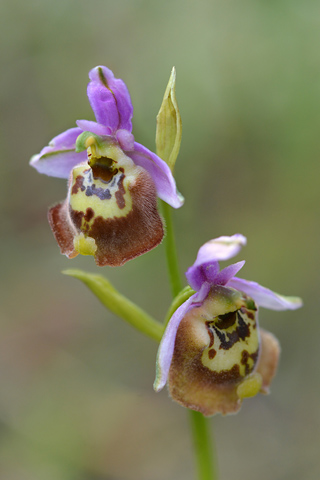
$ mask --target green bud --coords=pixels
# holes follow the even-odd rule
[[[181,119],[176,99],[175,93],[176,73],[175,68],[173,66],[169,80],[157,118],[156,143],[157,153],[169,166],[172,172],[180,149],[182,133],[182,126]]]

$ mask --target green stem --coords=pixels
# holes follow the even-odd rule
[[[177,255],[175,241],[172,218],[171,215],[171,208],[166,202],[161,202],[162,206],[162,213],[165,221],[166,229],[166,237],[164,241],[167,261],[167,264],[173,298],[178,295],[182,288],[182,283],[180,277]]]
[[[198,480],[217,480],[215,456],[210,436],[208,421],[201,413],[189,410],[190,419],[195,451],[198,475]],[[174,234],[173,225],[171,215],[171,207],[162,201],[162,211],[166,224],[166,234],[165,247],[168,269],[173,297],[175,299],[174,304],[177,299],[175,298],[180,293],[182,299],[183,295],[189,298],[190,292],[187,288],[181,293],[182,285],[179,271]]]
[[[198,475],[198,480],[214,480],[218,479],[216,466],[217,464],[211,439],[208,420],[200,413],[195,411],[189,410],[191,427],[192,431],[195,451]]]

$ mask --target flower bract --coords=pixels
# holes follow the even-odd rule
[[[98,266],[109,265],[118,266],[133,258],[146,252],[158,245],[163,237],[163,228],[162,221],[157,209],[157,196],[175,208],[179,208],[183,203],[183,197],[178,193],[170,168],[162,159],[142,145],[136,142],[132,133],[132,122],[133,108],[128,90],[123,80],[115,78],[111,70],[101,65],[90,71],[87,94],[97,121],[77,120],[77,127],[69,129],[56,137],[39,154],[32,157],[30,164],[40,172],[52,176],[68,179],[68,195],[65,201],[53,206],[48,213],[49,223],[62,253],[72,258],[79,254],[93,255]]]
[[[276,372],[280,349],[278,340],[270,333],[258,327],[258,306],[276,310],[296,309],[302,305],[301,299],[294,297],[284,297],[256,283],[239,278],[234,275],[245,265],[243,261],[231,265],[221,270],[218,262],[232,257],[238,253],[247,240],[242,235],[237,234],[230,237],[222,237],[209,241],[200,248],[195,263],[187,270],[186,274],[189,284],[195,292],[172,315],[160,344],[157,357],[157,371],[154,389],[159,392],[167,382],[170,396],[183,406],[199,411],[207,416],[217,413],[227,414],[236,412],[240,409],[243,398],[254,396],[258,393],[268,393],[270,383]]]

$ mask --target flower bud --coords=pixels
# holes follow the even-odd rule
[[[173,66],[170,77],[163,99],[157,118],[156,143],[157,153],[169,166],[172,172],[180,149],[182,131],[182,124],[180,114],[177,103],[175,93],[176,72]]]

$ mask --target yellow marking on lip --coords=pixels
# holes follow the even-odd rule
[[[258,373],[256,372],[246,378],[237,388],[237,395],[238,395],[240,399],[251,397],[252,397],[258,394],[261,389],[262,385],[262,376]]]
[[[210,328],[210,335],[206,323],[209,321],[214,323],[219,322],[218,317],[237,310],[243,307],[247,308],[247,298],[244,298],[241,293],[233,289],[224,287],[215,287],[204,302],[202,306],[195,309],[194,314],[195,317],[193,323],[197,340],[203,347],[201,358],[202,365],[214,372],[219,372],[231,370],[235,365],[239,365],[239,372],[242,377],[246,377],[246,366],[251,370],[253,369],[257,360],[257,355],[259,347],[259,336],[258,329],[254,328],[256,324],[255,317],[251,319],[244,313],[240,311],[241,318],[249,328],[250,335],[242,339],[240,338],[229,348],[219,348],[222,342],[213,327]],[[231,334],[236,331],[237,326],[239,326],[238,313],[235,324],[220,330],[222,334]],[[210,350],[214,349],[216,353],[210,357]],[[247,361],[242,363],[244,358],[243,354],[247,357]],[[256,311],[250,310],[254,315]],[[228,341],[227,335],[224,337]],[[189,315],[193,313],[192,310]]]
[[[239,338],[229,349],[220,349],[221,341],[212,327],[211,331],[214,337],[214,342],[212,346],[205,348],[201,358],[202,364],[211,370],[211,371],[220,372],[224,370],[231,370],[234,365],[239,365],[240,375],[244,377],[246,374],[246,364],[241,362],[243,353],[244,351],[248,352],[249,358],[248,356],[247,364],[250,370],[254,369],[255,360],[249,356],[257,352],[259,345],[259,341],[257,329],[252,328],[255,322],[243,314],[242,315],[243,319],[245,320],[250,329],[250,336],[243,340]],[[230,333],[235,332],[238,321],[234,326],[230,327],[225,330],[226,333]],[[211,360],[209,357],[209,352],[212,347],[216,351],[216,355]]]
[[[90,237],[85,237],[83,233],[82,232],[79,234],[75,235],[73,243],[74,243],[74,247],[76,251],[82,255],[90,255],[94,256],[96,252],[97,248],[97,247],[96,243],[94,239]]]
[[[93,179],[92,182],[87,181],[85,176],[83,175],[83,171],[88,169],[85,167],[76,167],[73,172],[73,186],[75,185],[77,177],[81,176],[84,178],[83,185],[86,188],[95,185],[95,188],[102,188],[104,191],[108,189],[112,198],[102,199],[98,196],[94,194],[90,196],[86,195],[86,190],[83,191],[79,188],[76,194],[71,194],[69,202],[71,207],[74,211],[80,211],[85,213],[88,208],[91,208],[94,212],[94,216],[89,222],[85,222],[86,224],[91,226],[96,217],[100,216],[104,219],[125,217],[132,209],[132,198],[129,189],[130,184],[136,179],[126,175],[123,184],[125,191],[124,195],[125,207],[121,209],[119,207],[116,200],[115,194],[118,190],[117,180],[121,178],[119,172],[116,176],[115,186],[111,187],[112,179],[110,185],[102,182],[98,179]]]
[[[130,186],[133,186],[141,171],[141,167],[136,166],[133,161],[122,152],[122,150],[114,146],[106,146],[103,152],[97,152],[100,158],[100,153],[116,162],[118,169],[123,169],[123,173],[119,170],[108,183],[104,182],[98,178],[93,179],[92,171],[88,165],[81,165],[73,169],[71,184],[69,190],[69,203],[71,208],[75,211],[86,212],[87,208],[91,208],[94,212],[94,217],[88,221],[83,219],[82,224],[83,228],[92,226],[95,218],[100,216],[104,219],[108,219],[126,217],[132,209],[132,198],[130,192]],[[102,189],[101,191],[109,190],[111,198],[102,199],[96,194],[90,195],[86,195],[86,189],[93,186],[97,189]],[[119,190],[118,182],[124,172],[123,187],[124,191],[123,195],[124,203],[124,207],[120,208],[117,202],[116,194]],[[81,187],[77,188],[77,193],[72,193],[72,189],[77,186],[77,178],[83,177],[82,184],[85,190],[81,192]],[[93,145],[87,150],[94,148],[97,146]]]

